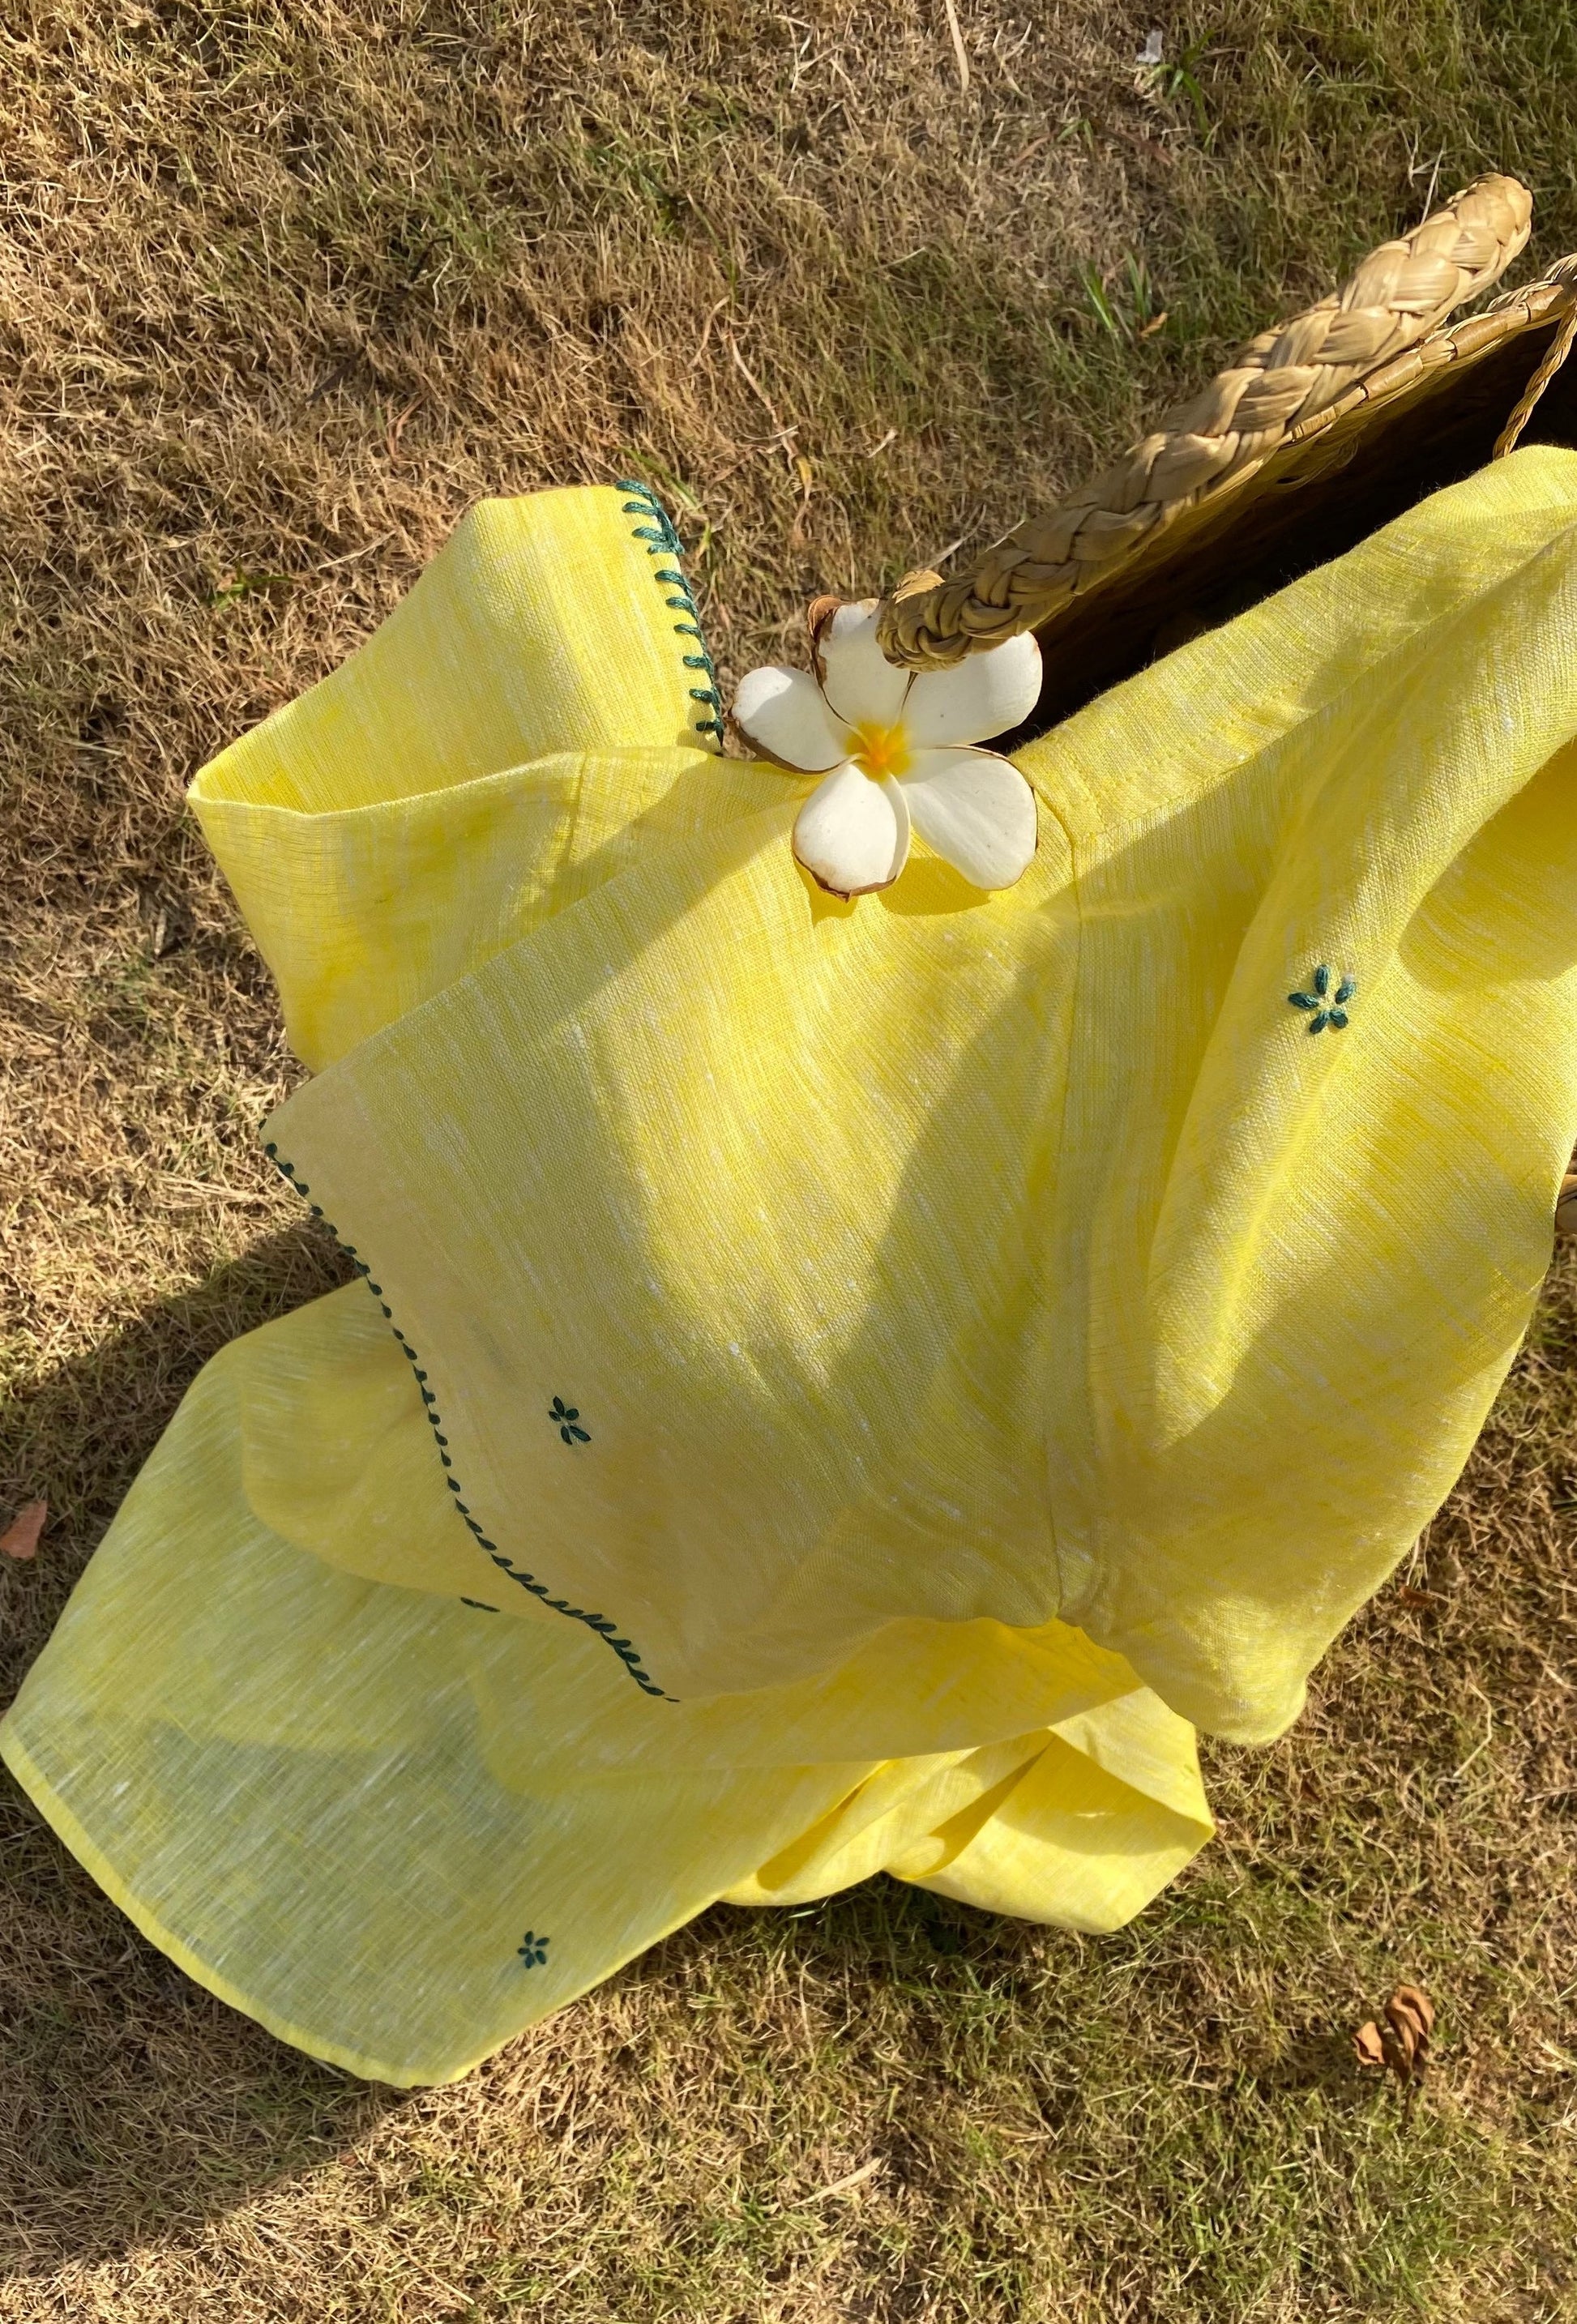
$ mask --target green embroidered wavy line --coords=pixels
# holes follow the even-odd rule
[[[650,1678],[632,1642],[616,1635],[618,1626],[603,1616],[574,1608],[566,1600],[550,1595],[549,1585],[513,1563],[490,1539],[462,1497],[462,1489],[455,1476],[437,1403],[417,1354],[399,1327],[368,1265],[326,1217],[320,1206],[309,1200],[310,1187],[298,1177],[294,1166],[280,1155],[275,1142],[268,1140],[263,1149],[291,1187],[307,1203],[309,1211],[352,1261],[353,1267],[376,1299],[396,1341],[411,1365],[456,1509],[480,1546],[497,1568],[553,1610],[592,1629],[612,1650],[643,1692],[659,1700],[675,1701]],[[460,1601],[494,1612],[470,1599]]]
[[[659,567],[652,576],[658,583],[674,586],[679,594],[665,600],[669,609],[681,612],[687,618],[673,625],[676,634],[694,640],[696,650],[682,656],[687,671],[706,673],[706,686],[689,686],[689,699],[706,707],[708,715],[694,722],[694,731],[704,735],[715,735],[721,745],[724,733],[715,669],[704,639],[697,605],[677,560],[682,556],[681,543],[668,513],[650,489],[636,480],[619,480],[614,489],[636,496],[623,504],[624,513],[643,517],[645,522],[632,529],[633,538],[646,544],[649,557],[670,557],[677,561],[668,568]]]

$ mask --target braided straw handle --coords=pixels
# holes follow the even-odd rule
[[[1048,512],[1023,521],[965,575],[941,583],[932,572],[910,576],[881,607],[879,638],[889,660],[913,669],[946,667],[1043,623],[1069,600],[1114,574],[1139,545],[1159,536],[1183,512],[1242,484],[1276,451],[1377,368],[1434,333],[1453,309],[1493,283],[1524,248],[1530,232],[1532,196],[1514,179],[1493,174],[1476,180],[1406,237],[1384,244],[1365,260],[1343,288],[1286,324],[1255,339],[1201,393],[1167,412],[1159,427],[1111,467]]]

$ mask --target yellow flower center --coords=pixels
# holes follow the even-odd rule
[[[900,777],[909,770],[910,752],[905,729],[900,725],[885,726],[869,724],[857,725],[853,730],[855,739],[854,761],[870,779],[879,782]]]

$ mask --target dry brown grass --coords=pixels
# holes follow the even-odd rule
[[[267,982],[180,808],[184,780],[211,750],[327,669],[374,624],[475,494],[641,472],[679,516],[725,666],[778,641],[810,586],[864,585],[999,527],[1107,450],[1169,387],[1421,208],[1437,160],[1445,183],[1493,159],[1526,171],[1541,193],[1545,254],[1574,243],[1572,20],[1557,6],[1233,0],[1213,14],[1161,12],[1179,79],[1141,91],[1131,61],[1149,23],[1094,1],[959,0],[973,86],[962,98],[943,7],[585,0],[13,2],[0,28],[4,849],[2,1508],[46,1491],[57,1513],[37,1566],[0,1575],[8,1663],[20,1671],[191,1372],[224,1340],[333,1279],[257,1162],[253,1126],[290,1074]],[[394,2099],[301,2060],[191,1987],[124,1924],[10,1792],[3,1808],[0,2319],[1359,2319],[1406,2310],[1489,2324],[1576,2313],[1572,1521],[1577,1459],[1577,1284],[1568,1265],[1469,1479],[1413,1569],[1342,1641],[1302,1729],[1268,1754],[1213,1754],[1223,1840],[1133,1931],[1098,1945],[989,1920],[882,1884],[800,1914],[715,1913],[456,2089]],[[1352,2071],[1343,2035],[1404,1975],[1427,1985],[1443,2011],[1434,2085],[1411,2110]]]

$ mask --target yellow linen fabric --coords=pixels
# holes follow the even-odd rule
[[[48,1816],[141,1925],[207,1983],[317,2054],[400,2083],[447,2078],[719,1895],[758,1904],[820,1895],[881,1868],[993,1909],[1099,1931],[1137,1911],[1209,1834],[1188,1720],[1252,1740],[1296,1717],[1307,1670],[1449,1489],[1527,1322],[1577,1117],[1577,818],[1572,799],[1577,457],[1537,447],[1439,495],[1349,556],[1126,684],[1019,756],[1039,799],[1040,850],[1019,887],[988,899],[923,860],[888,894],[840,907],[807,886],[787,844],[803,784],[706,752],[688,615],[659,530],[617,490],[546,494],[475,511],[399,613],[343,670],[204,770],[193,800],[281,985],[293,1041],[318,1074],[270,1123],[269,1143],[370,1277],[233,1346],[193,1386],[0,1733],[5,1756]],[[1345,1030],[1288,1001],[1354,979]]]
[[[355,1284],[235,1343],[204,1370],[123,1508],[0,1734],[6,1760],[69,1846],[140,1927],[199,1981],[300,2046],[355,2072],[401,2085],[448,2080],[724,1895],[762,1904],[825,1894],[882,1868],[999,1909],[1095,1931],[1124,1921],[1188,1860],[1210,1831],[1189,1727],[1139,1686],[1126,1665],[1062,1624],[1016,1635],[991,1625],[896,1624],[842,1668],[805,1685],[674,1706],[649,1701],[593,1633],[521,1599],[519,1619],[467,1602],[476,1554],[450,1507],[410,1373],[366,1291]],[[530,1967],[518,1955],[528,1929],[549,1943]]]

